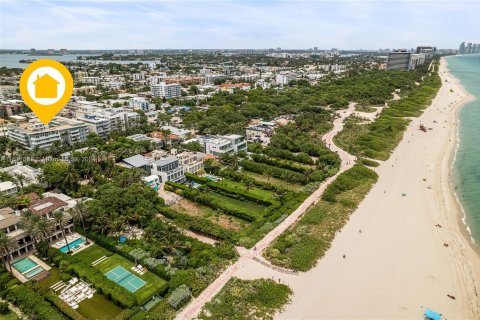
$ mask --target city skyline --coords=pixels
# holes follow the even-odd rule
[[[2,9],[1,18],[0,49],[56,48],[81,49],[221,49],[261,49],[281,47],[282,49],[333,48],[352,49],[411,48],[419,44],[434,45],[440,48],[458,48],[458,44],[465,39],[476,43],[476,31],[480,25],[474,14],[480,10],[480,3],[462,1],[433,3],[428,1],[344,1],[340,2],[314,1],[245,1],[207,1],[154,2],[150,1],[89,1],[85,2],[33,1],[18,2],[5,0],[0,2]]]

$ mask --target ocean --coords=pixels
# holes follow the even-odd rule
[[[51,56],[47,55],[41,56],[31,56],[27,54],[7,54],[3,53],[5,54],[0,54],[0,67],[15,68],[25,68],[30,64],[26,63],[20,63],[19,60],[31,60],[48,59],[52,59],[61,62],[81,61],[91,63],[117,63],[122,64],[137,63],[141,62],[142,63],[147,64],[155,62],[154,60],[126,60],[122,61],[116,60],[77,60],[78,55],[74,54],[58,55]],[[91,54],[82,54],[81,56],[85,57]]]
[[[459,111],[459,142],[455,161],[453,165],[454,169],[453,173],[457,196],[463,208],[465,215],[465,221],[470,232],[476,243],[480,245],[480,54],[473,54],[471,55],[464,55],[447,57],[448,67],[451,73],[458,79],[459,79],[466,90],[476,97],[474,101],[463,106]]]

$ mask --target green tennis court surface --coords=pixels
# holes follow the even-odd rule
[[[104,274],[106,277],[111,280],[130,291],[130,292],[134,292],[145,285],[147,283],[122,267],[118,266]]]

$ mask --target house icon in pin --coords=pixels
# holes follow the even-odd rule
[[[41,76],[37,74],[37,78],[33,83],[35,86],[35,97],[38,98],[57,98],[57,87],[59,83],[59,82],[49,75],[45,74]]]

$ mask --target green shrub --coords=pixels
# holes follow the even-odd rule
[[[22,310],[22,312],[36,319],[55,320],[62,320],[66,318],[60,313],[41,296],[32,289],[25,285],[18,285],[9,289],[7,298]]]
[[[47,293],[44,295],[46,300],[50,301],[58,310],[68,318],[74,320],[88,320],[84,316],[75,310],[73,309],[56,295],[52,293]]]
[[[7,302],[0,302],[0,314],[6,314],[10,313],[10,310]]]
[[[236,278],[232,278],[214,298],[204,306],[198,318],[203,320],[210,319],[236,319],[241,320],[258,319],[269,320],[289,302],[292,291],[287,285],[281,284],[269,279],[243,280]]]

